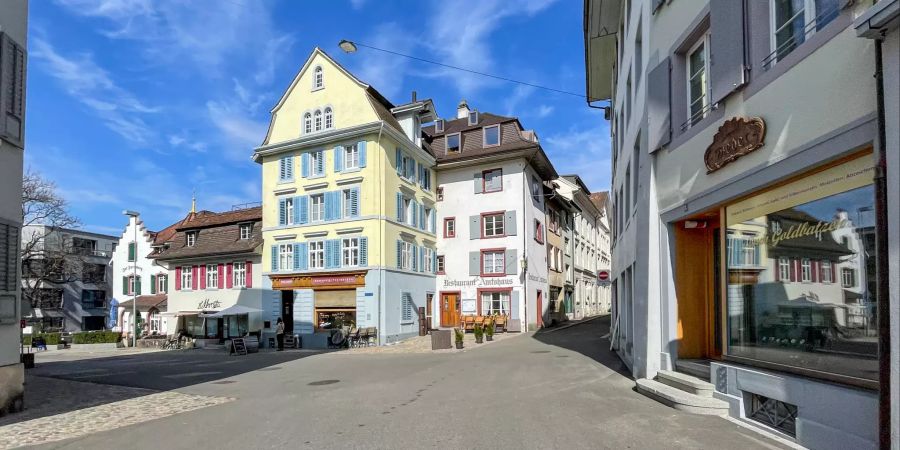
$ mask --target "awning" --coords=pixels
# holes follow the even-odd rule
[[[211,313],[214,311],[188,311],[182,310],[184,311],[179,311],[161,312],[159,316],[166,317],[178,317],[185,316],[198,315],[202,313]]]
[[[239,315],[260,312],[263,310],[248,307],[241,305],[234,305],[218,312],[212,313],[203,313],[199,314],[200,317],[209,318],[217,318],[227,316]]]

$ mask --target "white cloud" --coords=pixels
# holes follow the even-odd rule
[[[209,121],[222,133],[224,142],[223,150],[226,156],[236,161],[248,161],[254,148],[260,145],[266,135],[268,124],[253,119],[238,105],[232,103],[209,101],[206,105]]]
[[[611,171],[609,150],[610,142],[608,130],[604,127],[599,127],[594,124],[588,124],[580,127],[572,127],[568,131],[548,136],[542,139],[543,147],[560,174],[578,174],[592,191],[607,190],[610,184]]]
[[[464,2],[436,2],[428,27],[430,33],[429,46],[439,61],[455,66],[493,74],[495,68],[490,36],[500,26],[504,20],[514,16],[532,16],[553,4],[557,0],[527,0],[519,2],[513,7],[505,0],[485,0],[476,3]],[[452,79],[463,96],[471,96],[483,87],[496,82],[480,75],[470,74],[447,68],[438,69],[437,75]]]
[[[554,109],[556,108],[550,105],[543,105],[543,104],[538,107],[538,109],[535,114],[538,118],[543,118],[548,116],[553,113]]]
[[[49,75],[59,81],[61,87],[72,97],[90,109],[102,119],[107,127],[130,141],[139,144],[147,144],[153,134],[141,115],[155,113],[161,109],[146,105],[132,93],[115,83],[107,71],[95,62],[91,53],[82,53],[77,55],[65,56],[56,50],[43,36],[33,37],[31,44],[31,56],[36,59]]]

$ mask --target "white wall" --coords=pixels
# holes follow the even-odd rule
[[[123,294],[124,283],[123,277],[131,276],[135,271],[141,279],[141,295],[151,295],[151,275],[167,274],[166,269],[147,256],[152,252],[152,239],[146,227],[140,217],[128,217],[128,223],[119,240],[115,251],[112,256],[112,297],[121,302],[132,299],[131,295]],[[129,244],[135,240],[135,231],[137,235],[136,262],[128,261],[128,254]],[[170,278],[169,290],[174,288],[174,279]],[[117,329],[121,330],[121,324],[117,324]]]

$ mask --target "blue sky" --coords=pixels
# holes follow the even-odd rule
[[[317,45],[397,104],[408,100],[412,90],[434,100],[440,115],[451,118],[461,97],[480,111],[519,116],[524,126],[536,130],[559,174],[579,173],[593,191],[608,189],[610,168],[608,128],[600,110],[588,108],[581,98],[516,85],[361,48],[357,54],[343,54],[336,43],[346,39],[467,68],[578,93],[584,93],[584,64],[581,1],[525,0],[514,8],[504,0],[395,2],[360,0],[344,2],[303,2],[267,0],[174,1],[164,0],[49,0],[30,3],[26,166],[55,181],[86,229],[118,235],[126,224],[122,209],[138,209],[151,229],[159,229],[186,215],[195,190],[199,209],[228,210],[233,204],[260,201],[260,167],[249,159],[253,150],[264,138],[270,111],[313,48]]]

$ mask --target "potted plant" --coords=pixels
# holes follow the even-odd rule
[[[477,345],[483,343],[483,339],[484,331],[483,326],[480,324],[475,324],[474,327],[473,331]]]
[[[487,341],[492,341],[495,329],[494,318],[490,318],[485,321],[485,336],[486,334]]]
[[[454,329],[456,349],[463,349],[464,332],[458,328]]]

